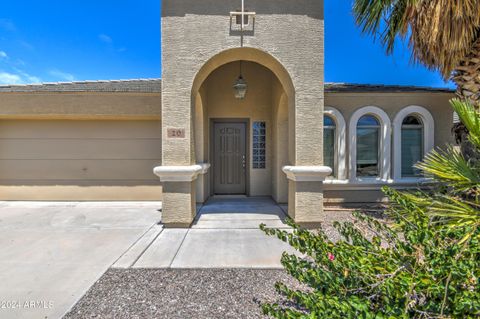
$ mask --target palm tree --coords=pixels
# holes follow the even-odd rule
[[[430,69],[439,71],[446,80],[451,79],[457,84],[457,96],[472,103],[478,110],[480,106],[480,0],[355,0],[353,9],[357,24],[362,28],[363,32],[379,38],[389,54],[393,52],[397,38],[408,40],[414,62],[420,62]],[[454,128],[457,139],[462,145],[462,153],[465,147],[471,149],[471,144],[467,145],[465,137],[466,127],[461,124]]]

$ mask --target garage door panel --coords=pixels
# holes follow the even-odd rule
[[[38,187],[48,187],[53,186],[60,187],[65,186],[88,187],[96,186],[109,188],[110,187],[132,187],[141,186],[158,187],[159,185],[158,179],[148,180],[124,180],[120,179],[114,180],[99,180],[77,179],[59,180],[51,179],[53,180],[37,179],[23,179],[21,180],[0,180],[0,188],[5,187],[11,186],[20,187],[26,186],[31,187],[37,186]],[[0,192],[0,198],[1,196],[1,190]]]
[[[153,171],[154,167],[161,165],[161,121],[133,121],[125,120],[119,121],[89,120],[82,121],[60,120],[0,120],[0,200],[157,200],[161,198],[161,187]]]
[[[92,180],[151,180],[156,179],[153,173],[153,168],[160,165],[160,161],[156,160],[0,160],[0,183],[5,180],[30,180],[34,179],[55,180],[79,180],[83,179]]]
[[[84,138],[86,139],[93,138],[129,139],[136,138],[161,138],[161,121],[85,121],[51,120],[4,120],[0,122],[0,137],[4,139],[15,138],[34,138],[38,139],[49,138],[68,138],[79,139]]]
[[[103,186],[93,185],[89,184],[84,186],[72,184],[60,185],[39,186],[36,184],[30,184],[34,186],[4,186],[0,185],[0,200],[25,200],[29,201],[33,200],[44,201],[68,201],[72,200],[79,201],[135,201],[139,200],[154,201],[160,201],[162,198],[162,187],[158,185],[128,184],[120,186],[115,185]]]
[[[6,139],[0,138],[0,159],[78,159],[140,159],[138,160],[152,159],[156,160],[161,158],[161,139],[75,139]]]

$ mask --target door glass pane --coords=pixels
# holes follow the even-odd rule
[[[378,176],[379,174],[379,127],[357,127],[357,176],[361,177]]]
[[[423,131],[421,127],[418,128],[402,128],[402,150],[401,152],[402,156],[401,160],[402,166],[402,176],[409,177],[420,176],[421,172],[417,169],[412,166],[423,159]]]
[[[324,165],[332,168],[333,171],[335,171],[335,128],[325,128],[324,131]]]

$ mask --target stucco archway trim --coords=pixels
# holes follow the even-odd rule
[[[192,95],[194,96],[198,91],[203,83],[214,70],[228,63],[238,61],[246,61],[258,63],[271,70],[279,80],[289,98],[293,98],[295,90],[294,87],[293,82],[288,72],[279,60],[267,52],[255,48],[247,47],[243,47],[241,48],[236,48],[224,50],[213,56],[207,61],[202,66],[197,73],[192,83]]]
[[[347,178],[346,165],[346,123],[344,118],[341,112],[335,108],[326,106],[324,112],[324,114],[328,115],[334,120],[336,125],[335,132],[335,165],[332,169],[335,173],[335,179],[341,180],[345,180]]]
[[[349,149],[350,163],[349,170],[351,182],[372,182],[372,180],[376,180],[385,181],[389,180],[391,165],[391,124],[390,119],[386,112],[375,106],[365,106],[355,111],[350,119],[349,128],[349,137],[350,145]],[[357,123],[361,117],[369,114],[374,116],[380,121],[380,170],[378,178],[357,178],[356,174],[357,156]]]
[[[410,115],[415,115],[421,118],[423,126],[423,141],[424,153],[425,155],[431,151],[434,147],[434,119],[430,112],[424,107],[415,105],[411,105],[404,108],[397,113],[393,122],[393,133],[394,147],[393,151],[394,157],[394,163],[393,176],[395,180],[402,180],[401,167],[402,150],[401,147],[402,141],[401,137],[403,120]],[[407,179],[423,179],[421,178],[410,178]]]

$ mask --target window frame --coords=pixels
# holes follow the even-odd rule
[[[349,181],[355,183],[370,183],[373,181],[388,181],[390,177],[391,163],[391,138],[392,132],[390,119],[386,112],[376,106],[365,106],[356,110],[351,116],[349,124],[349,154],[350,158],[349,163]],[[379,173],[377,177],[358,177],[356,173],[357,161],[357,127],[358,121],[365,115],[372,115],[377,119],[380,125],[379,136]]]
[[[328,180],[344,180],[347,178],[346,163],[346,123],[344,118],[341,112],[337,109],[333,107],[327,106],[324,109],[324,115],[328,116],[334,120],[335,124],[335,132],[334,167],[332,167],[333,174],[326,179]],[[323,127],[323,120],[322,125]]]
[[[336,142],[337,138],[337,127],[335,119],[330,115],[329,114],[325,114],[323,118],[328,117],[334,122],[334,126],[325,126],[325,122],[323,128],[323,134],[324,138],[323,142],[325,142],[325,135],[326,130],[330,130],[333,131],[333,165],[331,168],[333,173],[329,176],[331,179],[335,179],[337,174],[337,149],[338,147]],[[324,156],[324,165],[326,164],[325,161],[325,153]],[[323,147],[325,151],[325,143],[324,143]]]
[[[409,181],[407,180],[416,181],[426,179],[421,176],[402,176],[402,135],[403,121],[409,116],[415,116],[422,122],[423,126],[422,142],[423,146],[423,156],[427,155],[434,147],[435,127],[433,117],[429,111],[424,107],[416,105],[411,105],[401,109],[396,115],[393,122],[394,133],[393,137],[394,141],[394,147],[393,152],[394,156],[393,179],[396,181]]]

